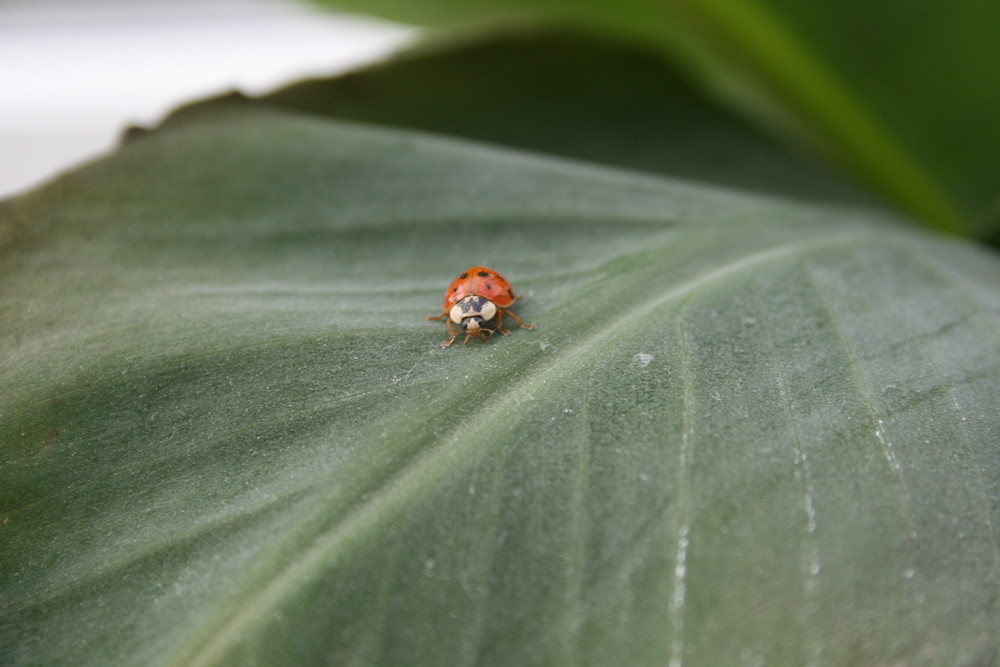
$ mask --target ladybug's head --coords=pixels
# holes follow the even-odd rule
[[[485,328],[485,322],[483,318],[478,316],[474,316],[472,317],[464,318],[461,323],[461,325],[465,331],[473,334],[478,333]]]
[[[448,313],[451,321],[462,326],[463,330],[475,334],[487,329],[485,324],[494,319],[497,313],[497,306],[486,298],[478,296],[468,296],[456,303]]]

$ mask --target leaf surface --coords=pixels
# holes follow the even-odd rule
[[[353,125],[286,111],[218,104],[191,112],[103,160],[0,208],[0,662],[7,664],[629,664],[844,663],[975,664],[997,658],[999,442],[1000,261],[976,247],[908,231],[899,222],[863,209],[799,204],[404,131]],[[477,262],[501,270],[526,297],[515,311],[537,329],[444,350],[445,327],[422,319],[437,312],[443,289],[456,273]]]

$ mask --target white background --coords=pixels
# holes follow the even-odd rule
[[[235,89],[257,95],[300,78],[338,73],[381,58],[414,39],[416,30],[367,18],[334,14],[295,0],[0,0],[0,200],[37,185],[55,174],[113,149],[121,130],[129,124],[153,125],[174,107],[199,98]]]

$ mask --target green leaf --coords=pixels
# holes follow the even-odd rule
[[[524,23],[581,25],[653,48],[684,66],[704,87],[742,112],[796,142],[822,151],[882,193],[897,206],[938,229],[996,235],[1000,224],[1000,188],[995,174],[1000,173],[1000,126],[994,119],[1000,104],[1000,3],[969,0],[945,3],[929,0],[910,3],[831,2],[791,0],[752,3],[729,0],[676,0],[648,3],[590,0],[569,3],[558,0],[403,0],[319,0],[323,4],[372,13],[420,25]]]
[[[343,76],[299,83],[265,97],[264,101],[287,108],[334,117],[432,131],[600,163],[662,173],[696,181],[808,199],[871,204],[873,197],[803,154],[784,149],[766,134],[724,109],[691,85],[687,78],[659,56],[644,50],[573,34],[525,31],[504,33],[464,44],[423,46],[383,64]]]
[[[215,104],[193,111],[97,163],[0,208],[0,662],[7,664],[670,664],[986,664],[998,657],[998,613],[1000,262],[990,251],[922,234],[866,209],[799,204],[409,132],[380,129],[259,107]],[[428,321],[453,275],[475,262],[498,268],[527,296],[515,311],[537,329],[443,350],[444,325]]]
[[[769,0],[771,9],[853,88],[855,92],[959,204],[966,216],[994,235],[1000,233],[1000,127],[996,120],[996,110],[1000,108],[1000,21],[1000,3],[963,0],[952,2],[920,0],[903,5],[850,0],[835,3]]]

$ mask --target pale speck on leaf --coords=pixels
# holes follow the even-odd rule
[[[650,354],[640,352],[634,355],[633,359],[639,366],[644,368],[648,366],[653,360],[654,356]]]

